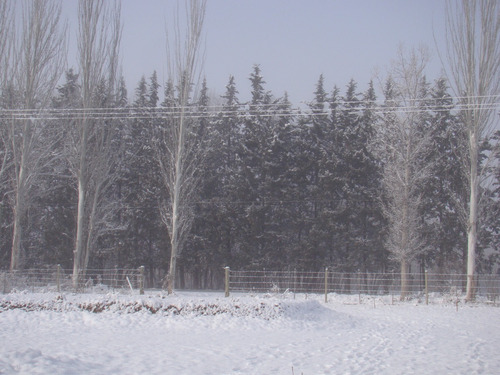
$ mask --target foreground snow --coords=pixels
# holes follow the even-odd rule
[[[180,293],[174,297],[152,292],[148,296],[45,294],[17,293],[0,296],[0,374],[305,374],[500,374],[500,311],[499,307],[484,305],[463,305],[445,301],[427,306],[417,301],[393,305],[390,297],[377,298],[329,295],[329,303],[324,303],[321,296],[289,295],[233,295],[227,299],[216,293]]]

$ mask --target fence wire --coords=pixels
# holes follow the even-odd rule
[[[378,295],[400,294],[402,289],[400,273],[352,273],[330,272],[326,271],[318,272],[280,271],[237,271],[229,270],[229,290],[237,292],[255,292],[259,293],[272,292],[319,293],[357,294]],[[459,274],[439,274],[427,273],[427,293],[460,294],[465,292],[467,275]],[[476,275],[474,281],[475,295],[487,297],[491,299],[497,299],[500,294],[500,275]],[[408,275],[406,290],[409,295],[426,291],[426,273],[416,274],[412,273]]]
[[[399,295],[402,289],[400,273],[350,273],[323,271],[317,272],[287,271],[238,271],[227,269],[226,289],[231,292],[280,293],[288,292],[297,293],[326,293],[380,295]],[[72,270],[64,270],[59,265],[42,269],[31,269],[15,271],[0,271],[0,293],[8,293],[17,291],[44,292],[106,293],[111,292],[129,293],[133,291],[142,293],[145,287],[144,268],[130,269],[117,268],[105,269],[92,269],[80,274],[75,284]],[[430,273],[412,273],[408,275],[406,290],[407,294],[432,293],[451,295],[465,294],[467,275],[461,274],[438,274]],[[475,275],[474,281],[475,295],[484,297],[495,302],[500,297],[500,275],[482,275]]]
[[[134,290],[142,290],[144,286],[144,272],[142,268],[134,269],[124,269],[120,268],[104,269],[91,269],[80,273],[76,282],[73,278],[73,270],[65,270],[60,267],[52,267],[44,269],[30,269],[11,271],[0,271],[0,292],[5,293],[16,291],[47,292],[57,292],[66,291],[82,293],[93,293],[124,292]]]

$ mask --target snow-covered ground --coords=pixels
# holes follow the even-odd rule
[[[485,304],[457,305],[451,300],[440,300],[429,305],[417,300],[394,304],[391,297],[330,296],[327,304],[322,296],[282,294],[266,295],[232,295],[228,299],[219,293],[195,293],[181,292],[174,296],[166,296],[159,292],[152,292],[146,296],[108,295],[91,295],[14,293],[0,296],[0,374],[305,374],[500,374],[500,307]]]

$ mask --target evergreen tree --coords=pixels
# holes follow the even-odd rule
[[[151,77],[149,87],[144,77],[141,78],[135,91],[135,98],[133,103],[136,113],[140,115],[128,122],[128,129],[126,133],[125,147],[122,196],[125,228],[121,241],[123,245],[117,261],[124,266],[137,267],[141,265],[146,266],[148,285],[159,287],[161,283],[159,275],[168,267],[165,261],[167,257],[168,242],[158,208],[161,193],[158,168],[155,158],[153,143],[156,129],[159,123],[156,112],[147,110],[147,107],[154,108],[156,104],[154,99],[159,87],[154,72]]]
[[[214,203],[218,209],[218,217],[216,231],[219,238],[217,248],[225,265],[238,268],[243,266],[241,259],[241,236],[240,238],[241,228],[238,224],[242,218],[242,206],[239,195],[241,170],[242,165],[238,156],[241,139],[241,130],[244,120],[241,114],[237,88],[235,83],[234,76],[230,76],[223,98],[224,102],[215,122],[209,137],[212,141],[212,145],[209,160],[213,163],[214,171],[217,176],[217,186],[213,187],[218,190],[214,197]]]
[[[491,204],[488,211],[489,216],[488,220],[491,236],[491,248],[493,252],[490,260],[492,264],[498,266],[500,258],[500,149],[499,145],[500,137],[500,131],[497,131],[494,135],[494,141],[497,146],[494,148],[496,159],[495,167],[493,167],[493,176],[494,180],[492,188],[492,200],[490,200]],[[499,272],[497,267],[497,269],[497,275]]]
[[[205,156],[201,162],[199,174],[200,188],[197,197],[197,201],[191,202],[195,211],[191,234],[184,252],[179,262],[180,274],[185,269],[185,275],[192,277],[191,284],[196,288],[214,288],[221,287],[223,268],[228,260],[228,251],[222,238],[225,225],[229,218],[222,211],[220,203],[223,198],[228,198],[224,193],[222,182],[223,152],[224,146],[220,132],[219,121],[213,121],[213,117],[209,109],[210,103],[206,78],[202,83],[196,106],[193,110],[194,116],[193,121],[199,123],[195,126],[197,139],[195,147],[202,149]],[[181,284],[188,281],[181,275]]]
[[[266,244],[266,218],[268,206],[265,201],[267,193],[264,188],[266,178],[264,164],[269,152],[268,146],[270,139],[272,118],[268,115],[272,112],[272,99],[271,94],[265,91],[264,86],[265,82],[261,74],[260,66],[255,65],[250,76],[250,80],[252,89],[251,94],[252,99],[249,104],[249,108],[244,126],[242,130],[242,138],[238,154],[240,165],[238,171],[242,182],[238,190],[237,200],[245,203],[245,213],[240,224],[242,238],[241,247],[241,254],[247,259],[241,261],[249,266],[260,268],[264,267],[269,261],[270,252]]]
[[[79,75],[74,73],[73,69],[71,68],[65,73],[65,83],[58,87],[57,88],[57,96],[52,100],[53,104],[52,103],[53,107],[65,109],[76,108],[80,107],[81,103],[81,96],[79,80]]]
[[[128,92],[126,86],[125,79],[122,75],[119,81],[117,95],[117,100],[116,104],[118,108],[125,108],[128,104]]]
[[[152,108],[156,108],[158,103],[159,99],[158,93],[160,86],[158,82],[157,75],[156,71],[154,71],[150,79],[150,80],[147,105]]]
[[[326,264],[331,262],[333,242],[336,231],[334,227],[333,214],[335,203],[332,197],[336,196],[336,189],[333,178],[336,160],[332,135],[332,128],[328,112],[329,102],[324,86],[324,77],[320,74],[314,94],[314,99],[309,105],[311,115],[302,126],[305,131],[307,143],[306,150],[308,168],[306,169],[307,177],[307,195],[303,200],[308,203],[305,211],[305,218],[309,224],[306,230],[308,233],[300,268],[311,269],[322,269]]]
[[[426,260],[435,265],[439,273],[446,273],[451,271],[463,272],[462,261],[466,256],[466,234],[461,223],[464,218],[461,213],[465,211],[463,206],[466,201],[467,181],[464,175],[456,172],[461,170],[461,162],[458,150],[464,147],[465,139],[462,134],[458,120],[452,113],[454,104],[449,94],[446,80],[442,78],[436,81],[431,93],[430,108],[431,145],[432,153],[428,156],[432,161],[432,170],[428,181],[425,187],[423,210],[423,215],[426,225],[426,236],[432,243],[430,247],[432,250]]]
[[[268,224],[266,229],[268,246],[273,255],[270,258],[270,263],[265,266],[283,270],[292,267],[296,268],[302,256],[297,233],[302,223],[302,213],[301,204],[298,200],[300,193],[299,183],[296,179],[298,160],[301,154],[300,141],[297,137],[298,134],[291,104],[288,99],[287,92],[284,97],[277,102],[275,111],[276,119],[272,123],[272,133],[268,147],[269,152],[265,162],[265,174],[266,178],[264,182],[268,200],[267,217]]]
[[[359,183],[360,189],[358,203],[361,207],[359,221],[359,232],[358,242],[360,247],[361,257],[359,269],[373,272],[380,271],[386,271],[388,264],[388,253],[383,243],[383,234],[386,229],[386,225],[379,199],[381,188],[382,173],[380,160],[377,157],[373,143],[375,142],[376,129],[379,117],[375,114],[376,100],[375,89],[371,80],[369,86],[363,97],[362,113],[360,121],[360,126],[358,139],[360,142],[360,149],[358,155],[360,168],[358,172]]]
[[[148,106],[149,103],[148,98],[147,89],[147,85],[146,80],[144,76],[142,76],[135,91],[135,95],[134,106],[139,108],[143,108]]]

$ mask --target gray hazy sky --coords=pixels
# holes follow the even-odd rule
[[[434,41],[434,33],[440,43],[444,41],[444,0],[208,0],[205,22],[206,41],[204,71],[210,89],[217,94],[223,94],[230,74],[234,74],[241,101],[247,100],[250,94],[250,86],[248,78],[254,64],[260,64],[267,89],[279,98],[286,90],[293,104],[312,99],[316,83],[320,74],[324,75],[326,88],[329,92],[335,84],[344,92],[345,86],[352,77],[357,81],[359,90],[364,91],[370,79],[379,71],[383,77],[401,42],[406,48],[417,47],[422,44],[428,46],[431,53],[428,75],[429,81],[437,78],[441,72],[440,64]],[[143,74],[148,78],[155,69],[161,82],[166,81],[165,44],[165,24],[173,19],[175,0],[122,0],[122,19],[124,26],[121,51],[123,71],[131,99],[138,81]],[[70,21],[72,36],[74,39],[77,31],[76,14],[76,0],[65,0],[63,4],[64,10]],[[69,55],[75,55],[76,49],[73,42]]]

